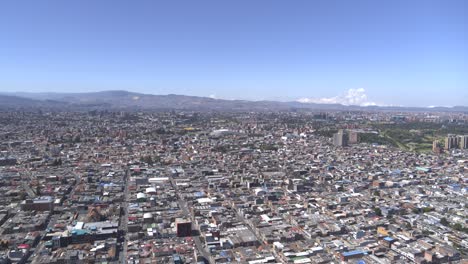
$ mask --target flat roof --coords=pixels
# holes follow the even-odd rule
[[[350,256],[362,254],[366,254],[366,252],[361,250],[354,250],[356,251],[343,252],[342,255],[345,256]]]
[[[77,222],[74,228],[75,229],[83,229],[84,225],[84,222]]]

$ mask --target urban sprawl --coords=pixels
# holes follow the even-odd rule
[[[77,112],[36,112],[0,111],[0,263],[127,263],[131,264],[170,263],[467,263],[468,233],[468,113],[322,112],[240,113],[172,111],[168,112],[123,112],[101,111]]]

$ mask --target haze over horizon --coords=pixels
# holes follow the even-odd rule
[[[0,92],[85,92],[109,90],[124,90],[141,93],[194,95],[225,99],[270,100],[367,105],[438,106],[468,105],[468,3],[462,0],[444,1],[429,0],[376,2],[372,1],[299,1],[292,3],[276,1],[240,1],[232,2],[206,1],[173,1],[166,3],[147,1],[132,3],[121,1],[85,1],[75,2],[49,1],[17,1],[0,4],[0,33],[5,41],[0,41]]]

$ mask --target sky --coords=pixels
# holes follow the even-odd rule
[[[66,1],[36,0],[0,1],[0,92],[84,92],[110,90],[123,90],[155,94],[185,94],[227,99],[270,100],[299,100],[303,102],[333,102],[364,105],[441,106],[468,105],[468,0],[390,0],[384,1],[366,0],[297,0],[293,1],[261,0],[210,1],[202,0],[141,1],[95,0]]]

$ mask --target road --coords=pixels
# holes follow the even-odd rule
[[[257,235],[257,229],[249,224],[244,217],[239,214],[235,207],[232,208],[232,209],[236,215],[237,220],[243,223],[255,236],[257,240],[265,244],[265,243],[262,238]],[[281,263],[285,263],[282,259],[277,253],[274,249],[271,249],[271,253],[275,256],[276,260],[276,261],[280,261]]]
[[[178,199],[178,203],[185,216],[190,218],[191,219],[193,224],[195,219],[188,209],[187,203],[182,196],[178,195],[180,194],[178,187],[175,183],[172,177],[170,179],[172,185],[176,192]],[[204,246],[199,236],[192,236],[198,251],[210,264],[214,264],[214,263],[211,259],[211,255]]]
[[[30,198],[35,198],[36,196],[36,195],[32,189],[30,187],[28,183],[29,181],[26,182],[24,179],[22,182],[22,186],[25,190]]]
[[[215,262],[212,262],[211,259],[211,255],[206,249],[199,236],[194,236],[192,237],[198,250],[203,257],[208,260],[210,264]],[[192,221],[193,223],[194,219],[192,216],[192,215],[188,209],[186,201],[182,199],[179,199],[178,202],[180,207],[185,215],[189,217]]]
[[[123,209],[122,211],[122,215],[120,217],[120,221],[119,230],[124,233],[122,234],[124,235],[122,251],[120,253],[119,260],[120,258],[122,264],[128,263],[127,262],[127,258],[128,242],[128,202],[130,198],[129,195],[129,172],[128,168],[125,172],[124,179],[124,185],[125,183],[124,192],[124,199],[122,204],[121,205]]]
[[[32,177],[30,172],[25,171],[22,176],[26,176],[28,178],[26,179],[22,177],[22,186],[25,190],[30,198],[34,198],[36,197],[36,193],[32,190],[29,184],[32,180]]]
[[[39,243],[39,241],[37,242],[40,244],[34,244],[35,247],[31,249],[32,250],[28,253],[32,256],[27,259],[26,263],[35,263],[39,262],[38,259],[40,259],[40,252],[44,250],[45,248],[45,243]],[[51,215],[48,221],[47,227],[46,230],[51,229],[52,230],[54,229],[54,225],[55,225],[59,218],[59,215],[56,215],[51,213]],[[47,230],[41,234],[41,240],[43,240],[43,237],[47,234]]]

